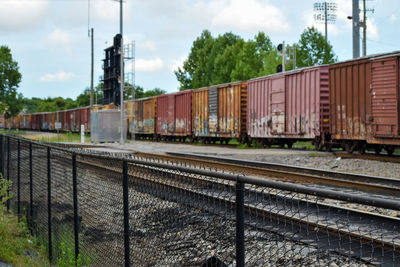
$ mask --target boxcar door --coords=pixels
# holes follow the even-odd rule
[[[285,77],[279,77],[279,78],[271,80],[270,108],[271,120],[271,134],[283,134],[285,131]]]
[[[391,57],[376,60],[372,62],[371,98],[372,104],[372,117],[373,133],[375,136],[390,137],[397,136],[398,132],[398,123],[399,119],[398,116],[399,112],[398,108],[399,102],[399,84],[398,80],[399,74],[399,57]]]
[[[210,88],[209,91],[209,96],[208,94],[209,100],[208,99],[209,104],[209,132],[211,136],[216,136],[218,132],[218,88]]]
[[[173,135],[175,131],[175,96],[174,94],[172,95],[168,95],[168,105],[167,109],[168,109],[167,115],[168,113],[167,120],[168,126],[167,130],[169,135]]]

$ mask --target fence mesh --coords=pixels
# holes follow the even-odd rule
[[[125,159],[128,163],[128,183],[129,253],[131,266],[237,266],[237,252],[238,242],[237,202],[243,196],[245,264],[249,266],[398,266],[400,262],[400,227],[398,211],[379,208],[322,197],[248,183],[241,190],[236,179],[227,180],[226,176],[233,177],[232,172],[221,173],[203,166],[187,163],[166,161],[131,156]],[[92,266],[120,266],[125,264],[124,239],[123,158],[95,155],[51,147],[50,151],[51,211],[48,205],[48,147],[20,139],[19,152],[20,179],[19,186],[21,215],[27,215],[33,232],[52,253],[54,260],[60,255],[61,244],[73,252],[75,247],[74,219],[79,222],[79,251],[85,263]],[[14,212],[18,212],[18,139],[8,138],[10,150],[4,150],[3,159],[5,176],[13,180],[11,208]],[[77,204],[78,217],[74,217],[73,178],[73,154],[76,154]],[[32,155],[32,185],[30,181],[30,148]],[[51,248],[49,248],[49,221],[51,225]],[[47,219],[50,210],[52,220]]]
[[[112,266],[123,265],[124,261],[123,214],[123,194],[121,173],[122,167],[122,162],[118,160],[107,160],[95,158],[88,156],[77,156],[78,183],[78,192],[79,214],[81,222],[80,227],[80,231],[81,248],[82,254],[89,258],[91,263],[95,265]]]

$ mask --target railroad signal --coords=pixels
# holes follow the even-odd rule
[[[285,72],[285,64],[286,60],[285,49],[285,42],[283,41],[282,43],[277,46],[277,50],[281,53],[282,59],[282,64],[279,64],[276,69],[277,72]]]
[[[113,103],[117,106],[121,105],[120,104],[120,95],[121,87],[120,83],[121,75],[121,62],[120,64],[122,50],[121,46],[122,36],[121,34],[117,34],[114,38],[113,42],[113,46],[109,47],[105,49],[105,58],[103,64],[104,73],[103,80],[104,83],[103,88],[103,104],[108,104]]]

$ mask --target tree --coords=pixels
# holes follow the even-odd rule
[[[14,61],[12,57],[11,50],[6,46],[0,46],[0,101],[1,103],[0,108],[3,107],[3,110],[0,110],[1,114],[2,112],[7,119],[18,114],[22,110],[23,106],[23,98],[21,94],[17,93],[17,89],[21,80],[22,76],[19,71],[18,62]]]
[[[302,67],[333,63],[337,61],[337,58],[334,53],[331,45],[326,40],[322,34],[321,34],[316,28],[312,27],[307,29],[301,34],[300,38],[298,48],[296,55],[296,63],[297,67]]]
[[[76,99],[77,105],[78,107],[82,107],[89,106],[90,104],[90,93],[91,95],[90,88],[88,87],[86,87],[83,92],[79,95],[78,95]],[[103,95],[103,90],[102,92],[103,84],[104,83],[100,83],[94,88],[93,101],[94,105],[95,105],[100,102],[101,102]]]
[[[244,41],[241,37],[230,32],[220,35],[214,39],[209,31],[205,30],[194,42],[187,60],[183,63],[183,69],[179,68],[175,73],[178,80],[181,84],[180,89],[193,89],[211,85],[225,83],[233,81],[244,80],[255,77],[263,73],[264,60],[273,48],[270,38],[265,33],[259,32],[252,40]]]
[[[164,94],[167,92],[159,88],[155,88],[152,90],[148,90],[144,92],[144,96],[142,97],[150,97],[159,95]]]

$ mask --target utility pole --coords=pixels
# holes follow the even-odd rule
[[[121,39],[120,62],[121,66],[120,81],[120,113],[121,111],[120,118],[120,128],[121,132],[120,139],[120,145],[123,145],[125,140],[124,139],[125,130],[124,119],[124,101],[123,103],[124,97],[124,60],[123,55],[124,57],[123,38],[123,0],[120,0],[120,29]]]
[[[366,31],[367,25],[366,18],[367,20],[366,13],[366,0],[363,0],[363,56],[366,56]]]
[[[90,96],[90,107],[92,110],[94,102],[93,104],[94,97],[93,99],[94,91],[93,84],[94,80],[92,79],[94,79],[93,74],[94,76],[94,43],[93,38],[94,31],[92,27],[91,29],[91,79]]]
[[[352,24],[353,50],[353,58],[357,58],[360,57],[360,50],[359,52],[360,47],[360,43],[359,41],[360,37],[360,33],[359,29],[360,25],[359,20],[359,0],[352,0]]]

